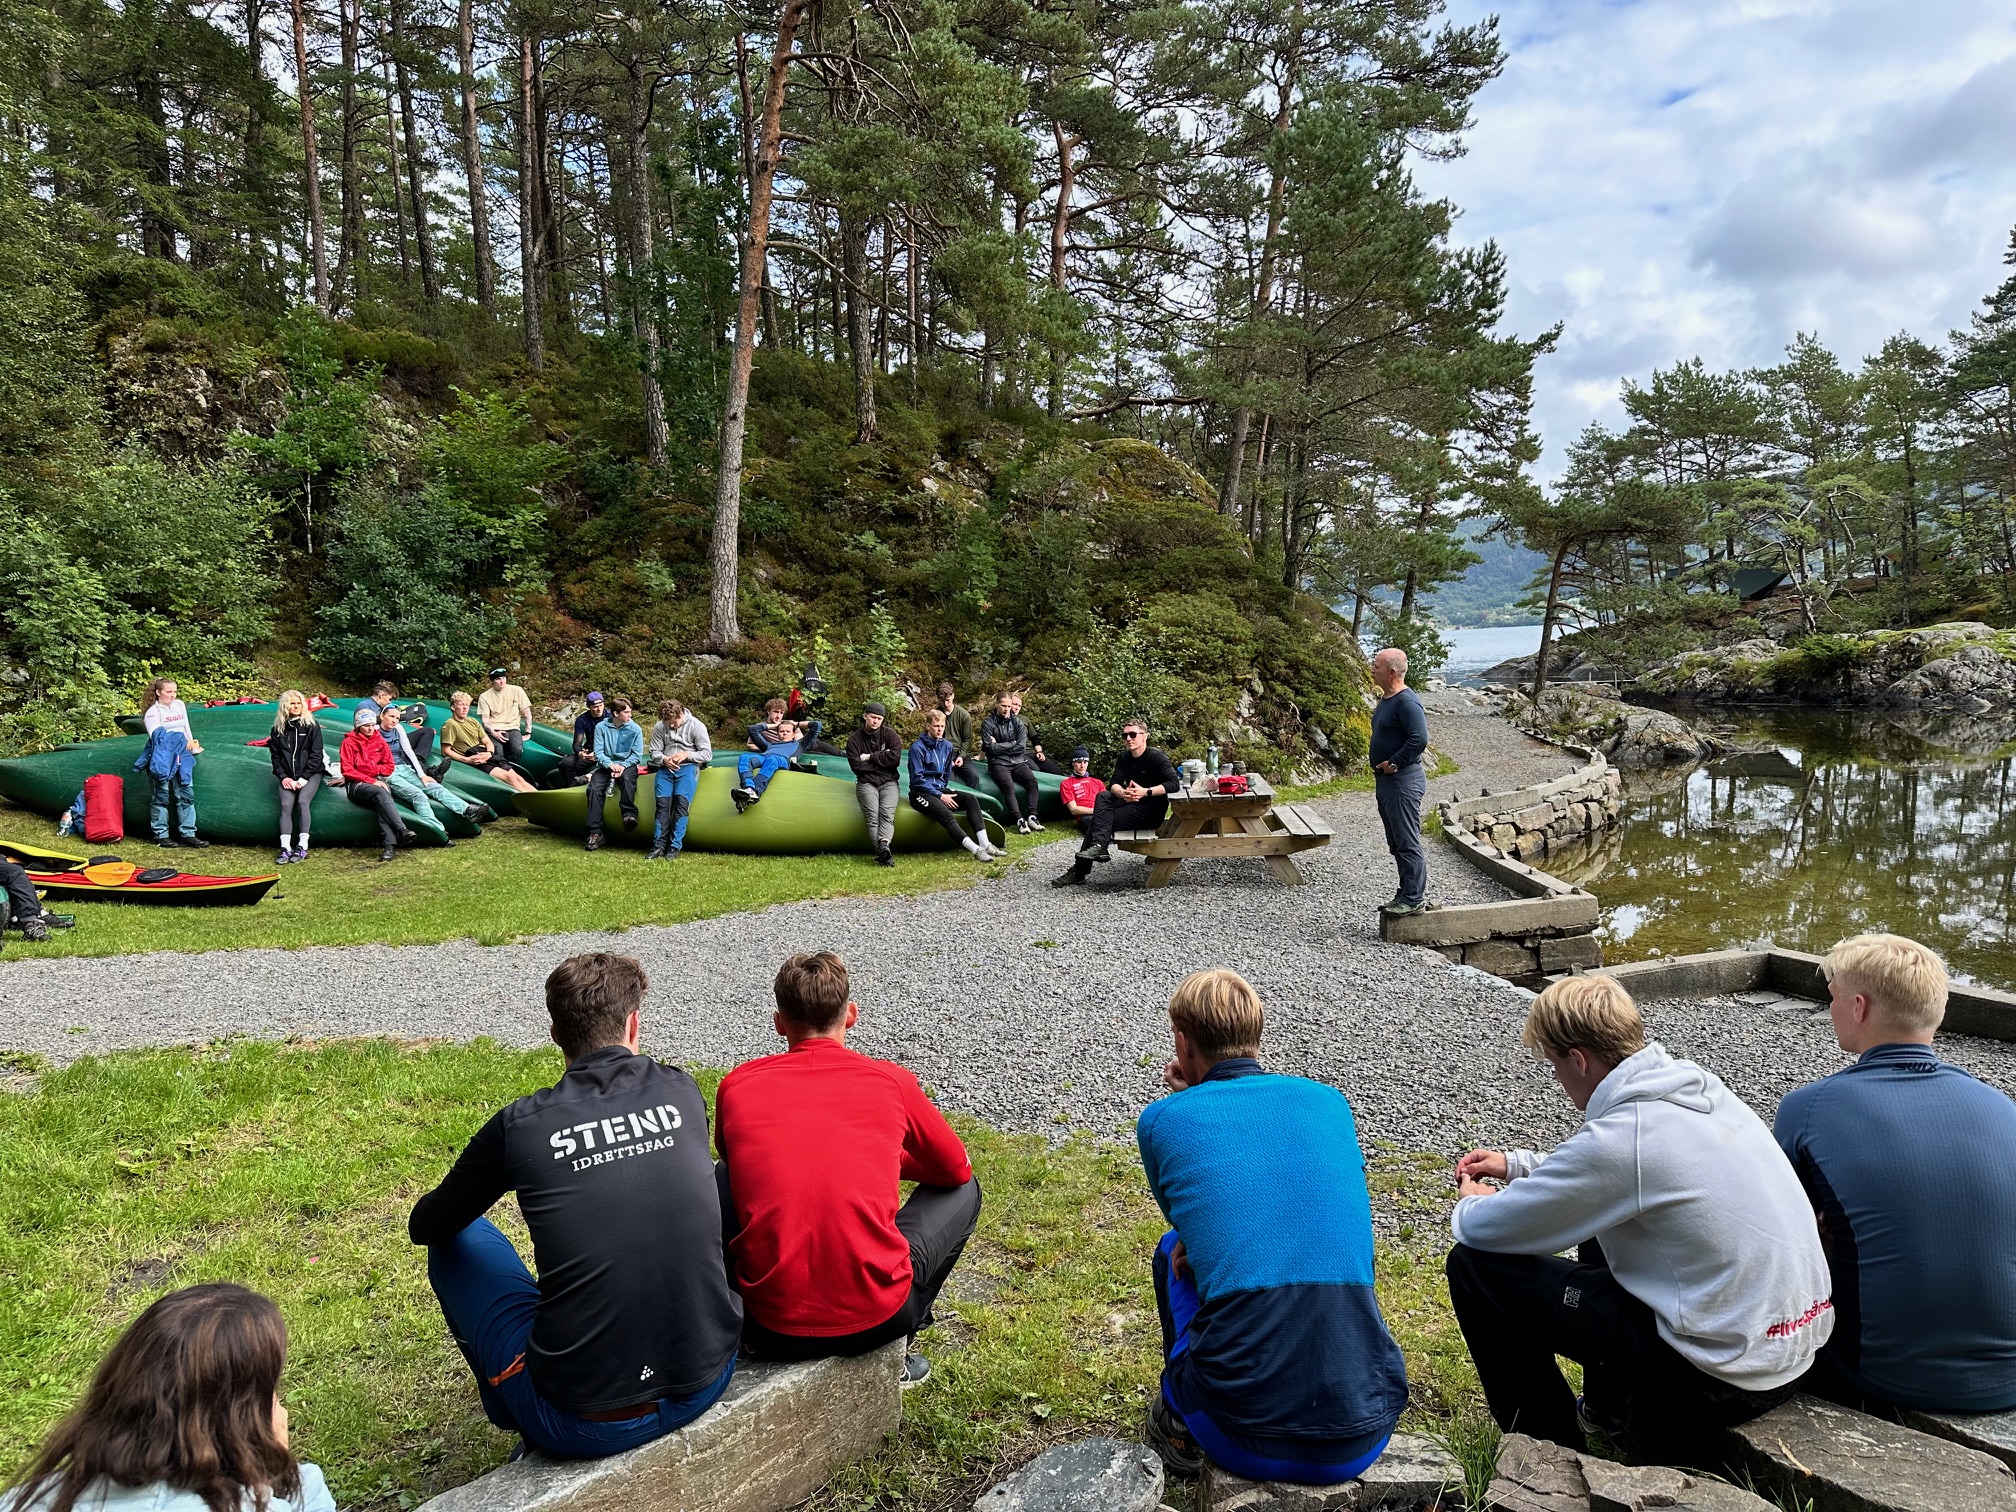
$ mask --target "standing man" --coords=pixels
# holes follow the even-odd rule
[[[646,860],[669,859],[681,853],[699,775],[713,757],[708,729],[677,699],[666,699],[659,706],[660,719],[653,729],[650,744],[650,764],[657,769],[654,781],[654,841]]]
[[[877,701],[863,705],[861,727],[849,736],[845,753],[857,780],[857,795],[878,865],[893,866],[893,833],[899,796],[898,783],[903,748],[894,730],[886,725],[886,707]]]
[[[506,761],[515,764],[522,762],[525,740],[532,722],[532,710],[524,687],[509,682],[507,669],[500,666],[490,670],[490,688],[480,695],[477,712],[481,723]]]
[[[1417,694],[1405,684],[1409,658],[1403,650],[1388,647],[1377,652],[1371,663],[1371,675],[1382,696],[1372,715],[1368,758],[1375,774],[1375,796],[1388,847],[1398,866],[1399,888],[1381,912],[1391,915],[1409,915],[1427,910],[1427,865],[1420,831],[1426,779],[1422,763],[1428,740],[1425,713]]]
[[[631,717],[631,704],[627,698],[618,697],[610,701],[610,716],[595,728],[593,747],[594,770],[588,781],[585,849],[592,852],[603,847],[604,807],[612,782],[616,787],[622,824],[625,831],[635,830],[639,817],[636,801],[636,787],[644,756],[643,733]]]
[[[1111,861],[1110,848],[1116,829],[1157,829],[1167,813],[1167,796],[1179,786],[1180,777],[1167,754],[1148,744],[1148,729],[1144,719],[1128,720],[1122,730],[1123,752],[1115,765],[1112,784],[1096,796],[1083,843],[1070,869],[1051,884],[1060,887],[1085,884],[1093,864]]]

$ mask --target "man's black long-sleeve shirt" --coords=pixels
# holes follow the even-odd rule
[[[526,1367],[540,1395],[567,1411],[596,1412],[694,1393],[717,1378],[739,1346],[742,1305],[728,1283],[722,1249],[722,1227],[703,1097],[690,1075],[619,1046],[602,1047],[574,1061],[557,1084],[504,1107],[474,1136],[440,1186],[415,1204],[408,1232],[415,1245],[445,1244],[514,1189],[532,1240],[541,1300],[526,1351]]]
[[[1110,785],[1115,788],[1136,783],[1145,788],[1162,786],[1168,794],[1175,794],[1181,786],[1180,775],[1169,757],[1159,748],[1147,746],[1139,757],[1123,752],[1116,761]]]

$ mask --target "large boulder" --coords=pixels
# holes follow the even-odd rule
[[[1680,1512],[1775,1512],[1770,1503],[1746,1490],[1702,1473],[1661,1466],[1626,1466],[1515,1433],[1502,1439],[1496,1472],[1484,1503],[1498,1512],[1648,1512],[1654,1508]]]
[[[1902,631],[1811,636],[1786,646],[1762,637],[1684,654],[1647,669],[1637,681],[1641,690],[1683,702],[1808,702],[1958,710],[1966,713],[2016,706],[2016,666],[2005,633],[1981,622],[1961,621]]]
[[[1052,1447],[976,1500],[973,1512],[1155,1512],[1162,1499],[1164,1472],[1159,1456],[1145,1446],[1109,1438],[1090,1438]]]
[[[1507,703],[1506,714],[1515,723],[1533,733],[1599,751],[1619,768],[1663,767],[1696,764],[1720,753],[1722,745],[1667,712],[1630,705],[1574,687],[1554,686],[1544,690],[1537,706],[1517,695]]]
[[[1881,708],[1929,708],[1979,714],[2016,704],[2016,664],[1992,644],[1965,644],[1951,654],[1928,662],[1902,677],[1875,695],[1871,703]]]
[[[1730,1449],[1763,1487],[1814,1506],[1815,1512],[2008,1512],[2016,1507],[2016,1480],[2007,1464],[1993,1455],[1812,1397],[1799,1396],[1762,1416],[1726,1431]]]

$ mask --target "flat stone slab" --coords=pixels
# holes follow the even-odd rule
[[[721,1401],[688,1426],[629,1452],[597,1460],[562,1460],[536,1451],[430,1500],[418,1512],[782,1512],[812,1496],[842,1465],[875,1452],[900,1423],[900,1340],[867,1356],[778,1365],[743,1362]]]
[[[1595,895],[1583,893],[1451,906],[1404,916],[1384,915],[1380,916],[1380,934],[1388,942],[1431,946],[1472,944],[1499,935],[1521,935],[1551,929],[1566,931],[1588,929],[1599,921],[1600,907]]]
[[[1905,1416],[1909,1426],[1995,1456],[2016,1470],[2016,1410],[1985,1414],[1907,1412]]]
[[[1703,1473],[1662,1466],[1627,1466],[1515,1433],[1503,1438],[1497,1470],[1485,1504],[1499,1512],[1707,1512],[1778,1512],[1772,1504],[1748,1491]]]
[[[1991,1454],[1808,1396],[1799,1396],[1757,1419],[1726,1432],[1729,1444],[1762,1486],[1811,1500],[1815,1512],[2016,1512],[2016,1476],[2008,1465]]]
[[[1162,1500],[1165,1478],[1159,1455],[1142,1444],[1101,1437],[1085,1439],[1052,1447],[985,1493],[973,1504],[974,1512],[1154,1512]]]
[[[1198,1504],[1210,1512],[1371,1512],[1375,1509],[1411,1512],[1463,1483],[1462,1467],[1440,1445],[1423,1434],[1395,1433],[1379,1459],[1359,1479],[1325,1486],[1278,1482],[1250,1482],[1210,1465],[1206,1479],[1207,1497]]]

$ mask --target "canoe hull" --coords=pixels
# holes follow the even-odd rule
[[[278,873],[252,877],[230,877],[184,874],[158,882],[129,881],[113,885],[96,884],[77,874],[66,872],[43,873],[31,869],[28,874],[32,883],[50,899],[178,906],[243,906],[256,904],[279,879]]]

